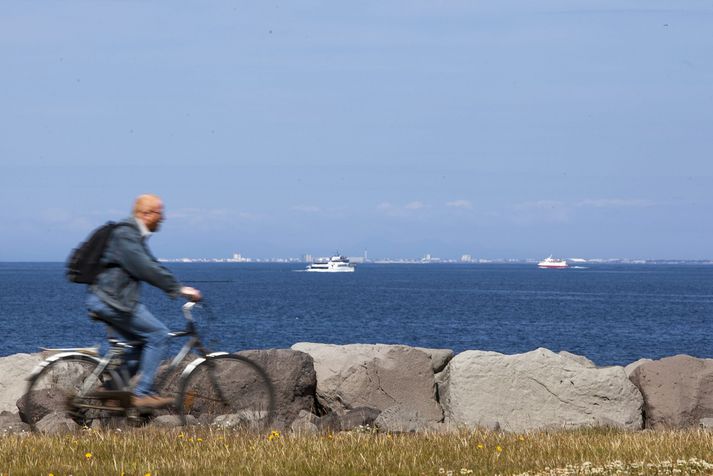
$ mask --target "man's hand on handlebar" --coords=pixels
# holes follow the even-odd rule
[[[185,286],[180,289],[180,294],[184,297],[193,302],[197,302],[201,300],[202,296],[201,292],[197,289]]]

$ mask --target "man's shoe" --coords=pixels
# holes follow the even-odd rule
[[[149,408],[161,408],[172,405],[174,403],[174,399],[169,397],[152,396],[148,395],[142,396],[132,396],[131,402],[134,407]]]

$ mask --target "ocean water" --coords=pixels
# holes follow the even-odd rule
[[[360,265],[354,273],[302,273],[303,265],[232,263],[183,263],[168,265],[183,282],[203,290],[208,308],[195,313],[210,349],[232,351],[250,348],[288,348],[295,342],[350,343],[390,343],[452,349],[457,352],[472,349],[495,351],[508,354],[526,352],[542,346],[555,351],[566,350],[589,358],[599,365],[625,365],[642,357],[656,358],[683,353],[699,357],[713,357],[713,265],[593,265],[585,269],[541,270],[532,265]],[[89,345],[104,341],[105,326],[88,320],[84,306],[85,287],[65,281],[62,263],[0,263],[0,329],[4,338],[0,355],[36,351],[40,346],[59,347]],[[182,328],[181,300],[173,300],[147,285],[143,291],[145,305],[173,329]]]

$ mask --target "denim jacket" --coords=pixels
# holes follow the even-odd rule
[[[140,282],[146,282],[164,291],[172,297],[178,296],[181,285],[169,270],[162,266],[149,250],[133,217],[121,221],[113,231],[101,260],[106,269],[98,275],[96,282],[89,289],[104,302],[122,312],[132,312],[139,302],[140,288]]]

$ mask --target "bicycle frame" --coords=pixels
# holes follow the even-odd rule
[[[117,384],[121,384],[121,388],[116,390],[129,390],[130,377],[123,365],[126,361],[123,357],[126,352],[134,347],[137,343],[124,342],[115,338],[109,338],[110,347],[106,354],[99,358],[77,350],[70,350],[53,355],[44,360],[32,373],[27,379],[31,381],[43,368],[57,360],[70,356],[79,356],[96,361],[98,365],[88,378],[84,382],[78,396],[86,395],[103,374],[108,373]],[[196,303],[188,302],[182,306],[183,315],[187,322],[187,328],[182,331],[173,331],[169,333],[169,337],[190,337],[171,361],[165,371],[160,375],[154,385],[159,388],[190,352],[196,350],[199,357],[188,365],[182,376],[192,370],[209,356],[225,354],[223,352],[209,353],[202,343],[198,334],[192,314],[192,310]]]

